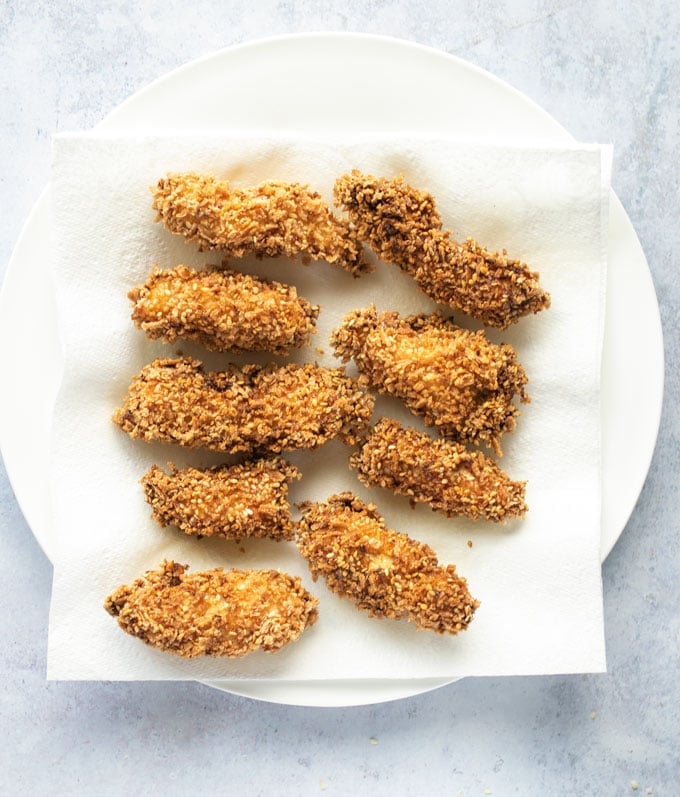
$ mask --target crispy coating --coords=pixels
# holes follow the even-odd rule
[[[513,481],[488,457],[479,451],[469,451],[461,444],[441,439],[436,440],[414,428],[407,428],[391,418],[381,418],[370,431],[357,451],[350,457],[350,466],[355,469],[361,482],[370,487],[378,486],[408,497],[412,502],[429,504],[432,509],[448,516],[463,516],[476,520],[480,518],[497,522],[524,515],[527,510],[525,499],[525,482]]]
[[[287,498],[289,483],[301,477],[301,472],[293,465],[279,456],[201,470],[191,467],[180,470],[171,465],[169,474],[154,464],[141,480],[146,499],[153,509],[152,516],[162,526],[175,525],[186,534],[200,536],[215,536],[230,539],[253,538],[292,539],[294,530]]]
[[[226,453],[270,451],[276,453],[286,450],[315,448],[336,436],[351,445],[367,426],[373,410],[373,397],[363,391],[361,381],[347,376],[342,368],[329,369],[310,364],[228,366],[223,372],[205,372],[200,361],[187,357],[174,359],[159,359],[146,366],[130,385],[123,406],[114,412],[113,421],[132,437],[179,444],[191,448],[201,447]]]
[[[282,354],[308,343],[319,313],[319,307],[298,296],[294,287],[264,280],[235,271],[215,268],[199,271],[183,265],[169,270],[154,269],[145,284],[136,287],[127,294],[134,304],[131,320],[151,338],[160,338],[171,343],[179,339],[198,341],[210,350],[222,352],[263,351]]]
[[[479,603],[470,596],[466,581],[457,574],[455,565],[440,566],[435,553],[430,547],[402,533],[389,530],[373,504],[366,505],[350,492],[329,497],[325,503],[305,503],[300,506],[303,516],[298,528],[298,547],[308,562],[314,579],[323,576],[330,590],[354,601],[358,607],[377,617],[397,618],[406,617],[421,628],[454,634],[467,628]]]
[[[457,327],[451,320],[438,315],[419,315],[402,318],[395,312],[378,313],[372,304],[367,308],[351,311],[331,336],[336,356],[346,361],[352,356],[359,369],[377,389],[402,399],[413,413],[423,417],[426,423],[437,428],[442,435],[461,443],[487,443],[499,454],[501,435],[514,429],[519,411],[513,400],[517,396],[523,402],[530,401],[524,389],[528,379],[513,349],[509,344],[495,345],[489,341],[483,331],[473,332]]]
[[[216,180],[211,174],[185,173],[170,173],[153,188],[153,208],[168,230],[198,244],[201,250],[220,250],[227,257],[243,257],[248,255],[302,257],[303,262],[318,258],[339,265],[356,275],[369,269],[350,223],[336,217],[318,193],[301,184],[271,181],[243,190],[232,188],[228,182]]]
[[[479,246],[472,237],[460,243],[452,239],[450,231],[442,230],[442,223],[431,196],[408,185],[399,177],[394,179],[378,178],[355,171],[336,180],[334,192],[335,202],[347,210],[361,240],[366,240],[379,257],[398,266],[413,277],[426,295],[438,302],[448,305],[480,320],[485,324],[503,329],[523,317],[549,307],[551,298],[538,284],[539,276],[520,261],[509,258],[506,251],[492,253]]]
[[[129,634],[156,648],[187,658],[203,656],[228,657],[241,657],[255,650],[276,651],[298,638],[306,628],[316,622],[318,601],[302,587],[300,578],[273,570],[224,570],[220,568],[187,574],[188,566],[165,560],[157,570],[148,571],[131,585],[122,585],[106,598],[104,608],[117,619],[121,628]]]

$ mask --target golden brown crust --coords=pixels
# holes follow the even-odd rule
[[[499,453],[501,435],[514,429],[519,411],[514,402],[515,396],[525,402],[529,401],[524,388],[528,380],[513,348],[508,344],[495,345],[488,340],[483,331],[473,332],[461,328],[439,315],[419,315],[403,318],[394,312],[378,313],[373,305],[367,308],[351,311],[331,336],[336,356],[346,361],[351,357],[359,369],[377,389],[402,399],[413,413],[423,417],[428,425],[435,426],[442,435],[461,443],[486,443]]]
[[[198,244],[200,249],[220,250],[228,257],[243,257],[248,255],[302,257],[304,262],[314,258],[337,264],[356,275],[369,269],[361,247],[349,223],[336,217],[318,193],[301,184],[271,181],[243,190],[233,189],[227,181],[216,180],[211,174],[171,173],[161,179],[153,190],[154,197],[152,205],[168,230]]]
[[[350,492],[331,496],[325,503],[305,503],[300,506],[303,516],[298,529],[298,547],[308,562],[314,579],[323,576],[330,590],[353,600],[359,608],[374,616],[393,618],[405,617],[421,628],[454,634],[467,628],[479,603],[470,596],[465,579],[457,575],[455,566],[440,566],[433,550],[428,546],[401,533],[389,530],[373,504],[366,505]]]
[[[351,445],[365,429],[372,414],[373,398],[362,389],[362,382],[347,376],[341,368],[333,369],[307,364],[229,367],[222,372],[205,372],[200,361],[188,357],[175,359],[159,359],[146,366],[131,383],[123,406],[114,412],[113,421],[133,438],[173,443],[192,448],[201,447],[227,453],[268,451],[278,453],[287,450],[316,448],[336,436]]]
[[[412,275],[422,290],[435,301],[448,305],[480,320],[485,324],[503,329],[525,316],[549,307],[551,298],[538,284],[539,276],[520,261],[509,258],[506,251],[492,253],[482,248],[471,237],[460,244],[452,238],[450,231],[444,231],[432,197],[406,184],[402,178],[390,179],[373,177],[355,170],[336,180],[334,194],[336,203],[346,209],[356,228],[359,239],[367,241],[377,255]]]
[[[149,571],[131,585],[122,585],[106,598],[104,608],[115,617],[123,630],[152,646],[187,658],[202,656],[239,657],[256,650],[275,651],[297,639],[305,629],[316,621],[318,601],[302,587],[300,578],[273,570],[224,570],[220,568],[186,575],[187,566],[164,560],[157,570]]]
[[[463,445],[441,439],[435,440],[428,435],[412,428],[407,428],[391,418],[381,418],[369,432],[358,450],[350,459],[350,466],[355,469],[360,480],[369,487],[382,487],[409,498],[413,502],[428,503],[432,509],[448,516],[463,516],[476,520],[480,518],[496,522],[523,516],[527,510],[525,499],[525,482],[513,481],[489,458],[479,451],[469,451]]]
[[[226,269],[210,268],[200,271],[180,265],[168,270],[154,269],[145,283],[132,289],[128,295],[134,305],[131,319],[148,337],[173,342],[179,339],[197,341],[209,349],[222,352],[261,351],[283,354],[308,343],[319,313],[319,307],[298,296],[295,288]]]
[[[180,470],[171,465],[169,474],[154,464],[141,480],[146,499],[153,509],[152,516],[162,526],[175,525],[184,533],[201,537],[214,536],[230,539],[253,538],[292,539],[294,529],[287,500],[289,483],[301,477],[301,472],[293,465],[279,456],[226,466],[201,469],[190,467]]]

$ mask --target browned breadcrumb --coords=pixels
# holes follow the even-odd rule
[[[524,515],[527,510],[525,502],[525,482],[512,481],[491,459],[479,451],[468,451],[463,445],[441,439],[435,440],[428,435],[412,428],[407,428],[391,418],[381,418],[367,435],[359,450],[352,455],[349,463],[357,472],[359,479],[369,487],[379,486],[408,497],[411,501],[427,503],[431,508],[448,516],[465,516],[474,520],[481,518],[497,522]]]
[[[308,562],[314,579],[323,576],[329,589],[338,594],[352,599],[358,607],[377,617],[399,618],[406,617],[421,628],[454,634],[467,628],[479,603],[470,596],[465,579],[457,575],[455,565],[440,566],[435,553],[430,547],[402,533],[389,530],[373,504],[366,505],[350,492],[333,495],[324,503],[304,503],[300,505],[303,516],[298,528],[298,547]]]
[[[302,587],[300,578],[273,570],[224,570],[220,568],[187,574],[188,566],[165,560],[157,570],[148,571],[131,585],[122,585],[107,597],[104,607],[118,622],[122,629],[152,646],[188,658],[202,656],[239,657],[256,650],[276,651],[298,638],[306,628],[316,622],[318,601]]]
[[[252,538],[293,539],[293,528],[287,496],[289,483],[301,477],[301,473],[294,465],[279,457],[274,457],[225,466],[200,469],[190,467],[180,470],[171,465],[169,474],[154,464],[141,480],[146,498],[153,510],[152,517],[163,526],[174,525],[187,534],[201,536],[215,536],[231,539]]]
[[[346,361],[352,356],[359,369],[377,389],[402,399],[411,411],[439,430],[442,435],[462,443],[487,443],[500,455],[500,437],[514,428],[519,411],[514,402],[516,396],[523,402],[529,401],[524,388],[528,380],[513,348],[507,344],[497,345],[490,342],[483,331],[473,332],[458,327],[450,320],[438,314],[401,317],[395,312],[377,313],[375,306],[352,311],[345,318],[342,325],[333,331],[331,340],[336,355]]]
[[[123,406],[114,412],[113,421],[132,437],[179,444],[191,448],[201,447],[227,453],[269,451],[276,453],[301,448],[315,448],[336,436],[351,445],[365,429],[372,414],[373,398],[362,389],[363,383],[347,376],[342,368],[331,369],[308,364],[230,366],[222,372],[205,372],[200,362],[190,357],[172,359],[159,359],[144,367],[131,383]]]
[[[302,256],[303,262],[318,258],[339,265],[356,275],[369,269],[361,246],[348,222],[335,216],[318,192],[310,190],[308,186],[295,183],[268,181],[244,190],[232,188],[229,182],[215,179],[211,174],[185,173],[170,173],[153,188],[153,208],[168,230],[198,244],[200,249],[221,250],[227,257],[260,256]]]
[[[485,324],[503,329],[525,316],[549,307],[551,298],[538,284],[539,275],[517,260],[509,258],[506,251],[492,253],[479,246],[472,237],[460,243],[451,238],[451,232],[442,230],[442,223],[431,196],[406,184],[401,177],[393,179],[378,178],[355,171],[336,180],[334,194],[336,203],[347,210],[361,240],[366,240],[379,257],[398,266],[413,277],[424,292],[435,301],[448,305],[480,320]]]
[[[466,544],[467,544],[468,547],[471,548],[473,547],[473,541],[470,539],[468,539]]]
[[[212,267],[202,271],[181,265],[169,270],[154,269],[145,284],[133,288],[128,295],[134,304],[132,319],[150,338],[160,338],[171,343],[179,339],[198,341],[208,349],[221,352],[262,351],[283,354],[308,342],[319,313],[319,307],[298,296],[295,288],[276,282],[268,281],[234,271]]]

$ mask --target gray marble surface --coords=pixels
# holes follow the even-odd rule
[[[133,92],[179,64],[226,46],[273,34],[319,30],[378,32],[434,46],[488,69],[537,101],[579,139],[614,143],[613,184],[641,239],[658,293],[665,338],[666,392],[659,438],[649,475],[633,515],[602,569],[609,671],[604,675],[465,680],[430,693],[392,703],[357,708],[321,709],[271,705],[221,693],[193,683],[47,683],[45,676],[46,639],[52,570],[19,510],[4,471],[0,467],[0,615],[3,643],[0,649],[0,794],[178,794],[209,789],[218,794],[315,794],[578,795],[680,794],[678,519],[679,302],[678,253],[680,12],[672,0],[635,4],[617,0],[543,0],[327,2],[179,0],[97,3],[0,0],[0,172],[3,222],[0,231],[0,273],[4,272],[22,225],[47,180],[51,135],[57,131],[88,128]],[[11,374],[3,374],[2,390],[11,389]]]

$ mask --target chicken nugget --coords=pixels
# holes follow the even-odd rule
[[[513,481],[488,457],[479,451],[469,451],[461,444],[441,439],[436,440],[414,428],[407,428],[391,418],[381,418],[369,432],[358,450],[350,457],[350,466],[355,469],[361,482],[370,487],[382,487],[409,498],[413,503],[427,503],[435,511],[439,511],[448,517],[463,516],[476,520],[480,518],[497,522],[524,515],[527,510],[525,499],[525,482]]]
[[[192,448],[201,447],[226,453],[271,451],[276,454],[286,450],[315,448],[336,436],[352,445],[367,426],[373,409],[373,397],[362,389],[362,381],[347,376],[342,368],[331,369],[309,364],[229,366],[225,371],[206,373],[198,359],[187,358],[159,359],[144,367],[131,383],[123,406],[114,412],[113,421],[133,438],[173,443]]]
[[[319,313],[319,307],[298,296],[294,287],[264,280],[235,271],[212,267],[201,272],[181,264],[170,270],[154,269],[145,284],[134,288],[127,294],[134,304],[132,321],[151,338],[159,338],[171,343],[179,339],[197,341],[210,350],[222,352],[265,351],[277,354],[285,354],[308,343]]]
[[[492,253],[481,247],[471,237],[460,243],[453,239],[450,232],[442,230],[442,223],[431,196],[406,184],[401,177],[393,179],[379,178],[355,170],[337,179],[334,190],[335,203],[347,211],[356,228],[358,238],[367,242],[379,257],[394,264],[413,277],[423,292],[435,301],[459,310],[489,325],[503,329],[527,315],[538,312],[550,306],[550,296],[540,286],[538,273],[530,271],[526,264],[509,257],[506,251]]]
[[[169,474],[154,464],[141,480],[146,499],[153,509],[152,516],[161,526],[175,525],[186,534],[200,536],[215,536],[230,539],[253,538],[292,539],[294,530],[287,498],[289,483],[302,476],[297,467],[279,457],[245,462],[230,466],[220,466],[204,469],[190,467],[180,470],[171,465]]]
[[[467,628],[479,604],[469,593],[466,580],[458,575],[454,565],[440,566],[435,553],[429,546],[411,538],[407,534],[389,530],[373,504],[365,504],[350,492],[330,496],[325,503],[306,503],[299,505],[303,515],[298,528],[298,547],[308,562],[314,579],[321,575],[331,591],[354,601],[358,608],[378,618],[406,618],[421,628],[443,633],[455,634]]]
[[[310,190],[308,186],[295,183],[268,181],[246,189],[233,189],[228,181],[218,181],[210,174],[188,173],[168,173],[152,190],[154,196],[152,206],[157,212],[157,221],[161,221],[169,231],[199,245],[199,250],[220,250],[226,257],[263,256],[302,257],[303,263],[317,258],[338,265],[356,275],[371,268],[364,258],[362,247],[348,221],[336,217],[318,192]]]
[[[523,402],[530,401],[524,389],[528,380],[513,348],[507,344],[496,345],[490,342],[483,331],[473,332],[458,327],[451,321],[438,314],[401,317],[395,312],[378,313],[372,304],[367,308],[353,311],[346,316],[342,325],[332,332],[332,343],[336,355],[346,361],[352,356],[358,368],[378,390],[402,399],[411,412],[422,417],[428,425],[435,426],[442,435],[460,443],[487,443],[500,455],[500,436],[514,429],[519,411],[514,402],[516,396]]]
[[[298,638],[306,628],[316,622],[318,600],[304,589],[299,578],[274,570],[224,570],[220,568],[187,574],[188,566],[165,560],[157,570],[148,571],[131,585],[120,586],[105,599],[104,609],[117,619],[121,628],[129,634],[156,648],[187,658],[203,656],[226,657],[241,657],[255,650],[276,651]]]

